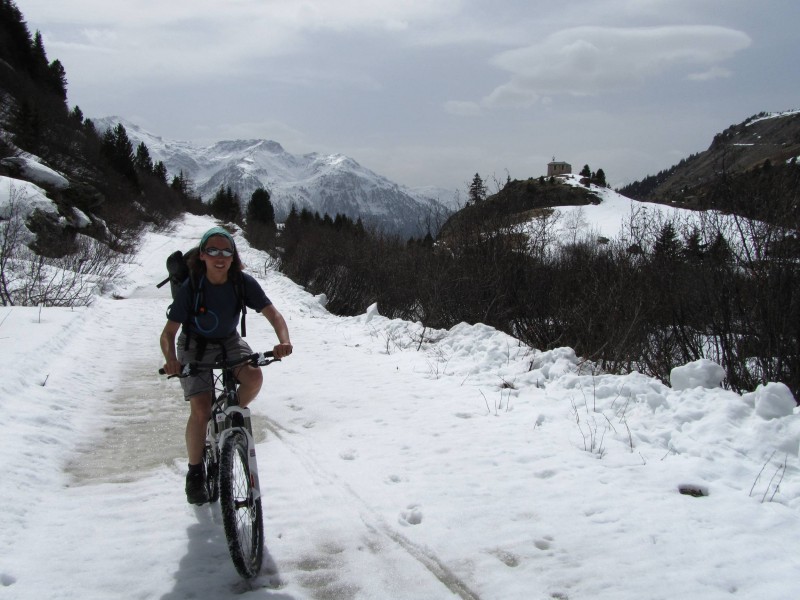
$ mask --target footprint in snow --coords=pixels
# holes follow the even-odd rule
[[[423,515],[421,510],[417,504],[409,504],[407,509],[401,512],[398,520],[400,524],[405,526],[412,525],[417,525],[421,523],[423,519]]]

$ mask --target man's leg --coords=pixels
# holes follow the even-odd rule
[[[247,365],[237,372],[237,378],[240,383],[238,391],[240,406],[245,407],[258,395],[263,383],[263,375],[260,368]]]
[[[185,435],[188,458],[190,464],[197,464],[202,462],[203,454],[205,443],[208,421],[211,415],[211,396],[210,392],[206,392],[190,397],[190,414],[187,422]]]
[[[256,397],[260,390],[263,382],[263,376],[260,368],[246,364],[236,369],[235,376],[239,383],[238,392],[240,406],[245,407]],[[237,357],[249,355],[253,352],[251,348],[243,338],[237,333],[226,340],[226,348],[229,357]]]
[[[208,421],[211,413],[211,395],[208,391],[190,397],[190,414],[187,422],[185,436],[189,464],[186,482],[187,501],[192,504],[203,504],[209,500],[205,486],[205,475],[202,462]]]

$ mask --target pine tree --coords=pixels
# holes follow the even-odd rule
[[[594,178],[594,182],[599,186],[605,187],[607,186],[606,177],[603,169],[599,169],[595,174]]]
[[[35,80],[40,81],[46,79],[49,65],[41,34],[37,29],[32,42],[32,75]]]
[[[158,161],[153,168],[153,174],[160,180],[165,184],[167,183],[167,179],[168,175],[167,170],[163,162],[164,161]]]
[[[178,175],[174,176],[170,185],[172,189],[176,191],[185,197],[189,196],[191,192],[191,185],[189,180],[184,173],[182,169]],[[164,171],[166,174],[166,169]]]
[[[210,208],[213,216],[221,220],[228,222],[236,222],[241,220],[241,209],[239,196],[233,192],[230,186],[225,188],[221,186],[210,203]]]
[[[15,69],[19,69],[28,73],[32,74],[32,52],[33,46],[29,30],[22,14],[13,1],[9,0],[0,0],[0,58]]]
[[[269,225],[274,227],[275,223],[275,215],[273,206],[270,199],[270,195],[264,188],[259,188],[254,191],[248,204],[246,214],[248,223],[252,222]]]
[[[653,251],[654,257],[670,261],[677,260],[681,255],[683,248],[672,223],[668,222],[662,227],[654,244]]]
[[[484,182],[478,173],[476,173],[469,187],[468,194],[468,203],[475,204],[482,202],[486,197],[486,188]]]
[[[48,67],[48,78],[47,80],[49,88],[61,99],[65,101],[67,100],[67,83],[66,72],[61,62],[56,58]]]
[[[154,168],[152,160],[150,155],[149,150],[144,142],[141,142],[137,148],[136,155],[134,163],[136,168],[147,173],[152,173]]]
[[[704,252],[704,247],[700,230],[697,228],[693,228],[686,239],[684,251],[684,255],[688,260],[695,261],[702,259]]]
[[[31,104],[27,99],[23,99],[17,112],[12,127],[15,132],[14,137],[15,144],[22,148],[34,153],[38,151],[43,131],[43,127],[42,120],[39,113]]]
[[[78,125],[83,124],[84,120],[84,115],[80,108],[76,105],[70,113],[70,118]]]
[[[717,232],[716,236],[707,249],[707,256],[717,265],[721,265],[731,260],[733,254],[729,244],[728,243],[722,232]]]
[[[102,140],[102,150],[104,155],[112,166],[121,173],[134,184],[138,184],[138,180],[135,168],[135,156],[132,144],[123,125],[120,123],[113,129],[108,129],[104,134]]]

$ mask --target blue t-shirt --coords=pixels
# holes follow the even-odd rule
[[[190,280],[185,281],[179,289],[173,303],[169,308],[167,314],[168,319],[188,326],[190,332],[209,338],[226,338],[235,332],[241,316],[241,308],[234,285],[230,278],[224,284],[216,285],[211,283],[202,275],[199,284],[202,288],[203,311],[197,310],[192,306],[196,300],[196,295],[192,293]],[[245,304],[249,308],[259,312],[272,303],[258,282],[250,274],[241,273]],[[191,314],[195,315],[189,320]]]

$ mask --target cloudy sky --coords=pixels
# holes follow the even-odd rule
[[[553,156],[579,167],[603,168],[610,183],[619,186],[665,169],[691,154],[706,149],[716,133],[756,113],[800,108],[800,2],[796,0],[491,0],[51,0],[16,0],[31,32],[42,31],[49,60],[59,58],[66,68],[70,106],[78,105],[88,117],[119,115],[164,138],[207,143],[225,139],[264,138],[280,142],[291,153],[342,153],[401,184],[465,189],[476,172],[490,182],[541,175]]]

